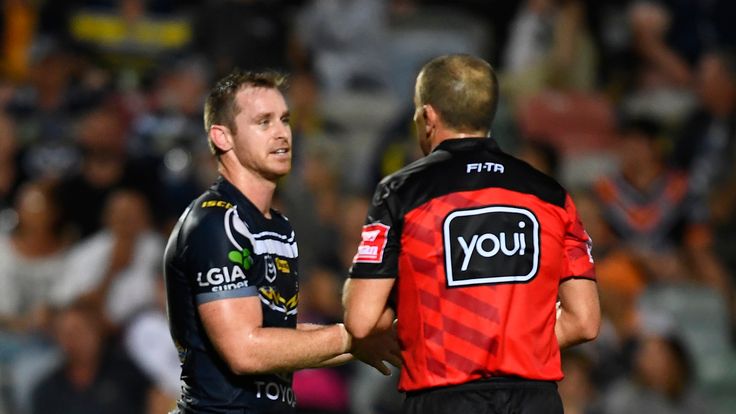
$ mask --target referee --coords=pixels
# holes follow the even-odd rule
[[[424,158],[383,179],[377,186],[345,289],[345,324],[354,339],[354,355],[360,359],[375,357],[376,350],[361,339],[386,326],[379,320],[390,308],[396,309],[403,364],[399,387],[406,395],[404,413],[563,413],[555,381],[562,379],[560,349],[596,338],[601,321],[590,239],[579,220],[573,200],[555,180],[499,149],[489,130],[498,100],[498,84],[492,68],[485,60],[463,54],[437,57],[422,68],[416,81],[414,121]]]

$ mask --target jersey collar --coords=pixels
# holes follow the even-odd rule
[[[459,138],[447,139],[441,142],[432,152],[440,150],[445,150],[450,152],[465,151],[476,151],[485,149],[490,150],[498,150],[500,149],[495,139],[487,137],[473,137],[469,138]]]
[[[232,184],[225,177],[219,176],[216,181],[213,188],[227,195],[230,199],[235,201],[235,205],[240,209],[246,209],[256,211],[261,215],[262,215],[255,205]]]

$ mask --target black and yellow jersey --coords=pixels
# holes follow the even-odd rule
[[[272,209],[270,219],[265,217],[244,195],[225,179],[219,178],[211,188],[190,204],[177,223],[168,241],[164,259],[168,314],[171,333],[179,352],[182,368],[182,396],[178,403],[180,413],[292,413],[296,402],[291,385],[291,374],[275,375],[235,375],[216,351],[206,334],[198,312],[198,305],[212,301],[251,296],[258,296],[262,302],[263,326],[296,328],[297,317],[298,271],[297,267],[298,251],[294,233],[286,217]]]

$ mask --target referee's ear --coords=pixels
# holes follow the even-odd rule
[[[429,104],[422,105],[422,115],[427,126],[431,128],[432,127],[437,127],[441,120],[441,118],[437,110],[433,106]]]

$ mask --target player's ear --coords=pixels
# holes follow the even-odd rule
[[[221,125],[212,125],[209,131],[208,135],[209,139],[212,143],[219,151],[223,153],[229,151],[232,147],[232,136],[229,129],[225,126]]]

